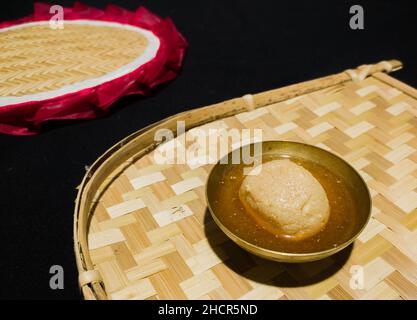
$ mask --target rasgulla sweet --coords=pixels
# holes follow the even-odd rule
[[[259,174],[246,176],[243,181],[239,191],[239,197],[245,208],[256,220],[259,224],[271,232],[285,236],[294,239],[302,239],[313,235],[319,232],[326,224],[328,220],[330,208],[326,193],[319,181],[308,171],[301,166],[287,159],[282,160],[274,160],[263,164]]]

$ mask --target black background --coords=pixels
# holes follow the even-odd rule
[[[113,3],[133,10],[142,4],[160,16],[170,16],[190,44],[182,73],[176,80],[159,88],[151,97],[134,96],[123,98],[113,106],[113,115],[97,120],[48,124],[46,133],[36,136],[0,136],[0,299],[81,299],[78,288],[72,238],[73,206],[77,187],[84,174],[84,168],[115,143],[131,133],[151,123],[178,112],[250,93],[254,93],[338,72],[361,64],[396,58],[404,61],[404,70],[395,73],[395,77],[413,86],[417,87],[417,5],[415,1],[262,1],[232,0],[202,1],[181,0],[117,1]],[[19,18],[32,12],[31,1],[0,1],[0,21]],[[65,272],[65,289],[53,291],[49,287],[49,267],[54,264],[63,265]],[[365,12],[365,30],[350,30],[349,25],[349,7],[354,4],[362,5]],[[107,1],[85,1],[85,3],[103,8]],[[58,1],[53,4],[71,5],[72,1]]]

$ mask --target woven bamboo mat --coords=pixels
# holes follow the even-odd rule
[[[204,125],[204,129],[262,128],[264,140],[276,139],[306,142],[332,151],[351,163],[362,175],[370,188],[373,202],[372,219],[353,246],[332,257],[306,264],[281,264],[260,259],[249,254],[232,243],[215,225],[206,209],[204,190],[205,180],[212,165],[200,165],[195,161],[181,165],[155,165],[154,152],[160,152],[164,145],[129,165],[110,185],[98,201],[91,219],[88,238],[90,254],[95,268],[100,272],[108,298],[116,299],[417,299],[417,100],[409,95],[399,86],[388,85],[385,80],[401,84],[387,75],[380,74],[358,82],[347,82],[289,100],[226,118]],[[364,285],[358,288],[354,281],[357,269],[362,271]]]
[[[148,39],[140,33],[123,28],[109,26],[74,24],[67,22],[64,29],[51,29],[48,24],[32,25],[0,32],[0,97],[29,95],[54,90],[86,80],[102,76],[131,62],[143,53],[147,45]]]

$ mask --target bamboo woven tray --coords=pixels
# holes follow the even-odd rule
[[[149,34],[144,34],[125,28],[120,27],[116,24],[101,22],[87,22],[85,24],[72,22],[67,24],[64,29],[58,31],[50,28],[48,22],[38,23],[13,29],[6,32],[0,32],[1,53],[0,60],[4,62],[4,70],[0,78],[2,84],[0,91],[1,102],[5,101],[4,104],[14,102],[10,97],[14,97],[17,102],[27,101],[31,95],[57,90],[63,87],[103,76],[131,62],[139,56],[143,55],[149,40],[144,36]],[[29,96],[25,101],[16,97]],[[10,98],[7,102],[5,97]]]
[[[41,131],[45,122],[55,120],[91,119],[102,116],[116,100],[125,95],[136,94],[148,95],[155,86],[175,78],[179,71],[183,61],[187,43],[169,18],[160,18],[142,6],[132,12],[116,6],[110,5],[103,10],[77,3],[72,7],[64,8],[64,14],[59,21],[51,20],[50,5],[35,2],[33,14],[14,21],[0,22],[0,133],[19,135],[37,134]]]
[[[86,299],[406,299],[417,299],[417,91],[384,73],[401,67],[401,63],[393,60],[274,90],[231,100],[179,114],[143,129],[115,145],[90,167],[80,187],[76,203],[74,226],[75,248],[81,288]],[[264,140],[289,140],[305,142],[330,150],[351,163],[364,177],[372,193],[373,207],[371,221],[353,246],[332,257],[306,264],[282,264],[257,258],[240,249],[219,230],[207,212],[204,191],[205,180],[212,165],[198,165],[194,162],[181,165],[155,165],[153,154],[170,145],[159,145],[154,140],[154,133],[160,128],[176,129],[177,120],[184,120],[187,128],[199,127],[205,130],[212,128],[262,128]],[[363,268],[363,289],[352,287],[352,275],[358,266]],[[169,214],[179,209],[182,214],[173,220]]]

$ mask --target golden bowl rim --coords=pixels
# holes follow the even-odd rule
[[[368,186],[363,178],[355,168],[345,160],[333,152],[320,147],[305,143],[295,141],[283,140],[268,140],[264,141],[256,142],[244,145],[229,152],[224,157],[220,158],[217,162],[211,169],[208,175],[205,186],[205,195],[208,209],[213,219],[222,231],[224,233],[233,241],[246,250],[248,250],[245,247],[241,246],[241,243],[250,248],[255,252],[264,257],[273,259],[276,258],[280,259],[286,257],[291,258],[312,257],[310,258],[319,257],[327,257],[344,249],[354,242],[367,226],[371,217],[372,207],[372,198]],[[208,182],[214,170],[218,165],[222,165],[220,162],[222,158],[228,157],[234,152],[239,149],[240,151],[243,147],[247,147],[259,143],[281,143],[279,142],[286,143],[295,144],[312,148],[318,149],[335,157],[347,165],[359,178],[365,187],[369,201],[369,210],[367,218],[360,230],[348,240],[335,247],[320,251],[301,253],[295,253],[278,251],[264,248],[256,245],[243,239],[236,235],[220,222],[210,204],[208,193]]]

